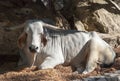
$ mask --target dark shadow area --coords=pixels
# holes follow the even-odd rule
[[[19,59],[20,56],[18,55],[0,55],[0,74],[3,73],[10,71],[17,70],[17,63]]]
[[[93,12],[102,8],[106,9],[107,11],[115,14],[120,14],[120,10],[119,12],[112,4],[102,4],[94,3],[90,3],[91,6],[87,7]]]

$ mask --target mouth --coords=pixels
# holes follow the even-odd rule
[[[37,50],[31,49],[30,52],[35,53],[37,52]]]

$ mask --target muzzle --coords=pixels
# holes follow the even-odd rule
[[[37,46],[31,45],[29,48],[30,52],[34,53],[37,52],[38,48]]]

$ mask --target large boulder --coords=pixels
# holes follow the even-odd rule
[[[84,26],[84,28],[88,31],[95,31],[93,30],[103,33],[120,33],[120,15],[118,10],[117,12],[117,9],[113,6],[115,5],[109,5],[109,3],[104,0],[90,0],[87,2],[88,1],[81,2],[83,1],[79,1],[77,5],[76,3],[76,10],[74,10],[74,15],[77,19],[77,20],[82,22]]]
[[[111,46],[114,48],[117,48],[120,44],[120,35],[118,34],[113,35],[115,34],[108,34],[98,33],[99,36],[104,40]]]
[[[0,30],[0,55],[14,55],[18,54],[17,41],[17,39],[21,32],[21,28],[20,30],[13,31],[11,32],[7,32]]]
[[[120,15],[119,14],[111,13],[108,11],[102,8],[102,9],[97,10],[93,13],[94,17],[95,21],[94,19],[95,22],[93,22],[97,29],[102,32],[109,33],[113,33],[111,34],[115,33],[113,34],[118,33],[120,33]]]

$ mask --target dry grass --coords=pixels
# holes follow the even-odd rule
[[[113,66],[109,68],[103,68],[97,67],[94,71],[89,74],[86,75],[80,74],[73,72],[72,73],[72,69],[71,66],[67,66],[59,65],[54,68],[54,69],[38,70],[37,67],[34,66],[30,68],[26,67],[27,68],[20,67],[22,68],[15,68],[16,66],[16,61],[17,61],[19,60],[14,60],[10,61],[10,58],[13,59],[13,58],[9,57],[9,60],[8,62],[6,59],[7,62],[5,62],[2,60],[0,60],[0,81],[69,81],[77,79],[80,79],[91,76],[103,75],[104,73],[113,72],[117,70],[120,70],[120,56],[119,58],[120,54],[119,56],[120,52],[119,53],[120,48],[119,50],[118,48],[114,50],[116,51],[118,57],[117,57]],[[3,59],[5,60],[5,58]]]
[[[4,64],[0,67],[0,70],[3,70],[4,72],[5,73],[1,73],[0,76],[0,81],[68,81],[72,80],[79,79],[90,76],[99,75],[101,75],[107,72],[113,72],[120,69],[120,57],[118,57],[115,61],[114,65],[110,68],[101,68],[99,67],[95,69],[92,73],[85,75],[79,74],[72,72],[72,70],[70,66],[65,66],[67,67],[60,65],[56,66],[54,69],[38,70],[37,69],[35,66],[30,68],[16,69],[14,68],[13,70],[13,66],[16,64],[12,62],[10,63],[8,63],[8,62]]]

